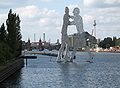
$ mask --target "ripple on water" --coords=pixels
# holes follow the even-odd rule
[[[28,60],[28,66],[23,68],[19,71],[0,84],[0,88],[41,88],[119,88],[120,82],[120,57],[119,59],[120,55],[119,54],[107,53],[94,53],[94,57],[93,61],[95,62],[91,63],[85,62],[85,60],[88,60],[87,57],[86,53],[77,53],[77,59],[72,63],[58,63],[54,60],[56,60],[56,57],[41,56],[42,55],[37,56],[40,58],[33,60]]]

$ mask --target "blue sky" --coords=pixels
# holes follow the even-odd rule
[[[36,40],[37,42],[40,38],[43,39],[43,33],[46,33],[46,41],[56,42],[57,39],[61,39],[61,35],[62,21],[64,13],[64,10],[65,6],[68,6],[70,10],[70,15],[72,15],[72,11],[75,7],[79,7],[81,12],[80,14],[83,18],[84,26],[84,30],[89,32],[90,34],[93,28],[93,21],[96,20],[97,24],[96,28],[97,34],[96,32],[97,36],[96,37],[102,39],[106,37],[111,37],[113,36],[120,37],[120,0],[0,0],[0,24],[5,23],[6,18],[7,20],[7,15],[9,11],[9,9],[13,9],[13,13],[14,12],[20,15],[21,23],[21,27],[22,39],[26,41],[30,38],[32,42],[34,39],[34,34],[36,34]],[[68,34],[72,34],[77,32],[75,26],[69,26],[68,29]]]

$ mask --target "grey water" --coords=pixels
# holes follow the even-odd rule
[[[56,61],[56,57],[47,56],[41,55],[37,55],[38,58],[36,59],[29,59],[28,62],[27,66],[25,66],[10,77],[0,84],[0,88],[120,88],[120,53],[94,53],[93,63],[85,62],[90,59],[88,59],[88,54],[84,52],[80,52],[75,56],[77,56],[73,63],[57,63]]]

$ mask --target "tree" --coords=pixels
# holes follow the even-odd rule
[[[22,38],[20,31],[20,21],[21,23],[19,16],[17,14],[16,19],[16,52],[17,50],[16,54],[17,56],[21,55],[22,46],[22,42],[21,38]]]
[[[22,41],[21,40],[22,36],[21,38],[20,27],[20,19],[18,15],[16,17],[16,12],[15,14],[11,12],[13,11],[12,10],[11,8],[8,14],[8,19],[6,21],[7,28],[8,34],[8,39],[7,40],[9,45],[12,49],[12,52],[14,56],[17,56],[21,54],[21,53],[22,47],[21,49],[22,45]]]
[[[103,38],[105,39],[103,40],[99,43],[99,47],[101,47],[105,49],[108,48],[108,49],[113,46],[113,43],[112,38],[108,37],[107,38]]]
[[[11,51],[10,53],[11,49],[6,43],[2,42],[1,44],[0,42],[0,66],[2,64],[6,64],[8,61],[12,59],[12,55]]]
[[[98,46],[103,48],[104,50],[106,47],[106,45],[103,39],[98,45]]]
[[[113,37],[113,46],[116,46],[116,42],[117,38],[115,37]]]
[[[7,30],[5,30],[4,22],[0,28],[0,65],[5,64],[12,59],[18,57],[20,55],[21,55],[22,46],[22,42],[21,38],[22,38],[20,31],[20,20],[19,16],[13,13],[12,12],[11,8],[8,14],[8,19],[6,20]]]
[[[6,42],[7,34],[5,29],[4,22],[0,28],[0,42]]]
[[[9,45],[12,49],[12,52],[14,55],[15,51],[15,42],[16,38],[15,31],[16,33],[15,28],[15,16],[16,15],[12,14],[12,10],[10,9],[8,16],[8,20],[7,18],[6,22],[8,34],[8,38],[7,41]]]
[[[7,43],[7,33],[5,29],[4,22],[0,28],[0,64],[5,64],[6,62],[10,60],[12,55],[10,51],[11,51],[11,50]]]
[[[120,38],[119,38],[117,39],[116,40],[116,46],[120,46]]]

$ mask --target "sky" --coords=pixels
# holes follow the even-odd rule
[[[64,13],[64,9],[67,5],[69,7],[70,11],[70,15],[74,15],[73,14],[72,12],[75,7],[78,7],[80,10],[80,15],[82,16],[83,20],[83,22],[84,30],[90,33],[91,34],[93,27],[93,23],[95,19],[97,24],[96,27],[96,37],[102,39],[106,37],[111,37],[116,36],[117,38],[120,37],[120,0],[0,0],[0,26],[1,24],[6,22],[8,12],[11,8],[13,11],[13,13],[15,13],[19,14],[21,21],[21,28],[22,40],[27,41],[29,37],[31,40],[32,41],[37,41],[41,38],[43,41],[43,32],[46,35],[45,40],[50,42],[54,43],[58,40],[57,39],[61,40],[61,34],[62,22]],[[74,25],[68,27],[68,34],[73,34],[77,32],[77,31]],[[35,35],[35,40],[34,38]]]

